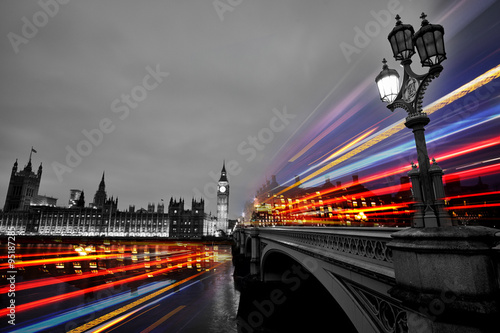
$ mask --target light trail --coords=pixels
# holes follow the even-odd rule
[[[458,170],[461,169],[469,168],[473,166],[479,165],[480,164],[484,164],[500,160],[500,157],[499,157],[491,159],[482,161],[481,161],[470,164],[464,165],[455,168]]]
[[[447,153],[443,155],[438,155],[437,158],[438,161],[441,161],[462,156],[470,153],[495,146],[500,144],[500,136],[479,142],[474,143],[460,149]]]
[[[107,275],[125,271],[144,268],[144,262],[139,263],[116,268],[109,268],[105,270],[98,271],[97,273],[89,272],[82,274],[73,274],[61,277],[58,277],[58,279],[50,278],[41,279],[33,281],[20,282],[16,284],[16,291],[45,287],[50,285],[86,279],[90,277],[106,276]],[[177,257],[170,257],[163,259],[159,261],[151,261],[151,263],[158,264],[168,263],[172,262],[173,263],[186,258],[193,257],[193,254],[187,254]],[[3,293],[9,290],[9,286],[4,286],[6,287],[0,288],[0,293]]]
[[[391,211],[383,212],[372,212],[368,214],[366,214],[368,218],[369,217],[381,217],[386,218],[384,217],[390,218],[387,216],[394,215],[401,215],[413,213],[416,211],[414,210],[409,208],[408,206],[414,203],[415,202],[408,202],[403,204],[402,203],[403,207],[407,207],[408,209],[404,210]]]
[[[168,281],[155,282],[138,288],[137,295],[131,295],[129,291],[125,291],[107,298],[89,303],[82,306],[78,306],[60,314],[52,314],[39,319],[36,323],[22,327],[12,332],[26,333],[35,332],[60,325],[71,320],[95,313],[97,311],[101,310],[141,297],[149,293],[174,283],[173,279]]]
[[[367,218],[388,218],[389,215],[397,215],[408,214],[414,211],[408,207],[414,202],[409,202],[398,204],[389,204],[377,206],[356,207],[348,208],[336,206],[337,207],[331,207],[335,204],[340,205],[344,205],[355,198],[366,200],[379,197],[385,195],[395,193],[399,191],[408,191],[412,188],[410,183],[400,184],[376,189],[357,192],[353,191],[352,187],[358,183],[350,183],[342,187],[335,187],[325,190],[320,191],[291,202],[274,205],[271,209],[279,211],[276,215],[279,219],[279,223],[289,223],[298,220],[305,220],[301,223],[328,223],[328,221],[335,221],[337,215],[353,214],[357,214],[361,213],[366,214]],[[500,171],[500,163],[448,174],[446,180],[450,181],[458,177],[463,180],[480,176],[484,176],[496,174]],[[442,156],[444,159],[453,158],[477,149],[483,149],[498,144],[495,138],[472,148],[461,150],[460,149]],[[477,197],[479,196],[500,194],[500,191],[493,191],[460,196],[448,197],[442,198],[445,200],[451,200],[457,198]],[[457,206],[457,209],[466,209],[490,207],[498,207],[498,203],[484,203],[484,204]],[[308,215],[324,214],[324,217],[317,219],[311,219]],[[332,198],[325,198],[326,195],[330,196],[335,195],[337,191],[340,196]],[[448,210],[454,210],[455,206],[445,208]],[[370,179],[376,179],[378,175],[372,175]],[[390,210],[396,210],[396,212],[390,212]],[[315,199],[319,201],[311,202]],[[289,208],[291,205],[296,207]],[[332,211],[327,208],[332,208]]]
[[[342,162],[354,156],[380,142],[405,128],[404,120],[400,120],[388,128],[377,134],[368,141],[329,163],[318,170],[308,175],[298,183],[292,184],[278,193],[278,195],[286,192],[305,182],[309,181]],[[425,107],[423,111],[429,115],[460,98],[499,77],[500,77],[500,65],[493,68],[469,82],[465,84],[436,101]]]
[[[485,208],[496,207],[500,207],[500,203],[486,203],[484,204],[476,204],[457,206],[445,207],[446,210],[457,210],[466,209]]]
[[[146,279],[152,276],[164,273],[177,268],[177,266],[173,266],[158,270],[147,273],[141,274],[137,276],[132,277],[123,279],[118,281],[113,281],[105,284],[79,290],[67,293],[62,295],[58,295],[16,306],[16,313],[24,311],[49,304],[82,295],[89,292],[102,290],[113,286],[140,280],[142,279]],[[0,310],[0,316],[4,316],[9,312],[8,308],[3,308],[5,309]],[[202,260],[211,258],[214,256],[207,256],[200,259]],[[195,260],[188,261],[185,263],[193,263],[197,261],[196,258]]]
[[[370,198],[393,193],[400,191],[408,191],[411,187],[410,182],[405,184],[401,184],[362,192],[348,193],[336,198],[322,199],[322,202],[317,202],[305,205],[306,207],[310,207],[314,209],[318,207],[322,207],[336,203],[341,203],[346,202],[353,197],[361,197]],[[281,210],[282,214],[292,214],[296,212],[300,212],[305,210],[304,206],[296,208]],[[310,197],[307,197],[299,200],[302,202],[305,200],[310,200]],[[320,194],[316,194],[315,197],[319,197],[321,195],[325,195],[325,191]],[[334,188],[334,190],[339,191],[343,189]],[[333,193],[334,191],[329,192],[327,190],[326,193]]]
[[[150,332],[167,320],[172,316],[187,306],[183,305],[181,305],[164,316],[141,332],[142,333],[148,333]]]
[[[385,163],[388,159],[397,158],[397,156],[406,152],[410,149],[412,149],[413,143],[411,142],[406,142],[406,143],[396,146],[377,154],[363,158],[359,161],[346,165],[327,174],[332,178],[340,177],[353,170],[361,170],[372,167],[380,163]],[[443,134],[439,136],[434,135],[433,141],[441,140],[452,133],[458,133],[481,125],[494,120],[500,119],[500,115],[495,113],[500,112],[500,108],[497,106],[486,112],[485,118],[479,118],[480,121],[467,120],[467,124],[456,125],[447,127],[439,131],[443,133]],[[305,186],[315,186],[318,179],[316,179],[309,182],[309,184],[305,184]],[[301,176],[314,168],[310,168],[299,175]],[[438,161],[442,161],[442,159],[438,157]],[[459,129],[455,130],[457,125]],[[472,148],[475,144],[471,144]]]
[[[50,252],[44,253],[24,254],[18,254],[17,253],[16,258],[27,258],[45,256],[64,255],[75,254],[75,253],[74,249],[73,251],[61,252],[56,252],[52,253]],[[9,257],[7,256],[0,256],[0,259],[6,259]]]
[[[337,151],[333,153],[327,158],[318,165],[320,165],[325,163],[330,160],[346,151],[350,148],[354,146],[371,134],[378,128],[375,128],[361,135],[344,146]]]
[[[460,199],[467,198],[482,196],[495,195],[500,195],[500,191],[494,191],[490,192],[483,192],[479,193],[467,194],[454,196],[450,196],[443,198],[446,200]]]
[[[288,162],[293,162],[302,156],[306,152],[325,137],[339,126],[346,120],[359,111],[361,109],[358,107],[352,108],[340,118],[331,125],[326,129],[324,130],[312,140],[304,147],[294,156]]]
[[[139,310],[135,310],[114,320],[107,324],[97,329],[92,331],[92,333],[97,333],[101,332],[126,319],[136,313]]]
[[[74,261],[86,261],[100,259],[105,259],[120,258],[115,254],[111,254],[107,255],[95,255],[81,256],[69,257],[53,258],[47,259],[35,260],[16,262],[15,267],[24,267],[41,265],[45,264],[58,263]],[[0,268],[8,268],[10,264],[8,263],[0,264]]]
[[[391,205],[386,205],[371,207],[353,208],[340,210],[339,212],[343,214],[355,214],[363,212],[363,213],[370,212],[375,212],[389,210],[394,210],[402,208],[408,208],[407,204],[389,204]]]
[[[485,149],[493,147],[500,144],[500,135],[492,138],[462,146],[450,152],[443,153],[442,155],[439,154],[435,156],[439,162],[458,157]],[[364,177],[359,181],[364,184],[365,184],[385,178],[403,173],[409,171],[410,167],[408,166],[401,167],[397,167],[389,170],[376,173],[376,174]],[[333,187],[326,190],[322,190],[318,193],[314,193],[304,197],[300,200],[310,200],[325,195],[340,191],[344,188],[348,188],[352,186],[352,182],[344,184],[343,188]],[[378,192],[380,190],[375,189],[370,191],[379,195],[389,193],[391,192],[384,191],[384,193]],[[395,185],[391,190],[397,191],[399,185]],[[263,202],[269,202],[273,198],[269,198]],[[456,174],[451,174],[446,176],[449,177]],[[479,164],[483,162],[478,162],[475,164]]]
[[[500,170],[500,163],[496,163],[498,164],[494,164],[467,170],[444,175],[444,180],[447,182],[453,180],[453,177],[459,176],[461,180],[464,180],[474,178],[481,176],[487,176],[497,174]]]
[[[287,209],[280,211],[284,214],[293,214],[298,212],[311,211],[316,212],[314,209],[318,207],[322,207],[336,203],[342,203],[353,197],[375,197],[387,194],[395,193],[398,191],[406,191],[411,189],[411,183],[407,183],[361,192],[349,193],[342,197],[327,199],[323,199],[321,203],[319,202],[312,203],[299,207],[291,209]],[[450,181],[456,178],[457,176],[464,180],[481,176],[489,175],[498,173],[500,170],[500,163],[469,170],[452,173],[445,176],[445,180]],[[298,201],[301,202],[324,195],[333,193],[336,191],[341,191],[341,188],[332,188],[332,189],[305,197]],[[366,212],[373,211],[372,207],[368,207],[364,209],[356,209],[351,212],[349,211],[343,211],[346,213],[356,213],[362,211]],[[487,194],[498,194],[500,191],[496,191],[469,195],[472,196],[479,196]],[[445,200],[450,200],[456,197],[446,197]],[[351,182],[346,188],[352,186]]]
[[[137,306],[145,302],[150,300],[155,297],[160,295],[165,292],[199,276],[207,272],[208,271],[202,271],[202,272],[195,274],[175,283],[168,286],[147,296],[140,299],[100,317],[93,320],[87,323],[68,332],[69,333],[82,333],[87,331]],[[157,303],[168,297],[173,294],[169,294],[146,305],[136,310],[138,311]],[[178,290],[180,291],[200,281],[196,281]],[[211,268],[213,269],[225,263],[221,263]],[[115,324],[119,322],[118,320]]]
[[[116,329],[133,320],[134,320],[140,316],[160,306],[160,304],[158,304],[150,308],[145,311],[142,312],[126,321],[121,323],[121,324],[109,330],[109,332],[110,332]]]

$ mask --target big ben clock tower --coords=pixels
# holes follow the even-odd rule
[[[221,176],[218,182],[217,193],[217,229],[222,230],[227,233],[228,231],[228,214],[229,192],[229,184],[226,173],[225,166],[225,161],[221,171]]]

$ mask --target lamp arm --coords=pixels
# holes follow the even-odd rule
[[[409,77],[419,80],[417,81],[422,81],[428,74],[428,73],[420,75],[415,73],[412,69],[411,67],[411,63],[412,63],[411,59],[408,59],[401,61],[401,65],[402,65],[404,69],[405,75],[407,74]]]
[[[413,102],[416,113],[421,113],[422,111],[422,105],[425,92],[428,86],[432,80],[438,77],[443,69],[444,68],[440,65],[435,65],[429,69],[429,71],[427,74],[423,75],[422,81],[421,81],[417,90],[417,93]]]

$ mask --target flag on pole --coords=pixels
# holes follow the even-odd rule
[[[32,146],[31,150],[32,152],[37,153],[37,152]]]

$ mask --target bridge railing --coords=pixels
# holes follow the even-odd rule
[[[264,243],[266,239],[270,241],[278,242],[301,251],[306,251],[314,255],[323,257],[344,264],[353,265],[366,270],[377,272],[390,278],[394,278],[394,271],[392,259],[392,251],[387,245],[391,240],[391,234],[402,230],[402,228],[360,228],[338,227],[326,228],[290,227],[272,227],[270,228],[259,228],[259,237]]]

